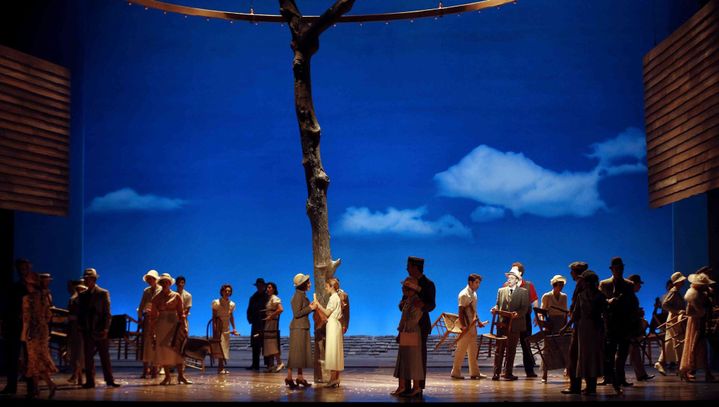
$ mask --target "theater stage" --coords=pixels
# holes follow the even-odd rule
[[[116,380],[123,386],[116,389],[108,389],[101,380],[95,389],[86,390],[66,383],[67,374],[58,374],[55,378],[60,387],[54,397],[58,404],[83,404],[90,401],[157,402],[387,402],[417,401],[398,399],[388,394],[396,388],[396,380],[392,376],[393,371],[389,368],[350,368],[344,371],[340,388],[324,388],[320,385],[313,385],[310,389],[289,390],[283,383],[286,372],[276,373],[253,372],[234,367],[229,375],[219,376],[209,369],[204,373],[194,370],[187,372],[194,385],[179,385],[163,386],[159,385],[161,378],[150,380],[139,379],[139,369],[122,367],[116,370]],[[559,392],[567,385],[559,370],[550,373],[549,382],[545,385],[538,379],[528,379],[521,376],[518,381],[464,380],[454,380],[449,377],[449,368],[430,368],[423,402],[583,402],[632,401],[664,402],[672,400],[719,400],[719,383],[690,383],[680,382],[677,376],[658,376],[650,382],[637,383],[632,387],[626,388],[623,396],[615,396],[611,387],[599,387],[597,397],[564,395]],[[10,399],[19,405],[25,402],[24,395],[25,387],[21,386],[19,395],[14,398],[1,398],[4,407]],[[40,399],[47,398],[47,391],[43,386]],[[489,367],[482,366],[482,374],[490,373]],[[631,372],[627,379],[634,380]],[[656,373],[652,369],[648,369],[650,374]],[[311,378],[311,370],[306,377]]]

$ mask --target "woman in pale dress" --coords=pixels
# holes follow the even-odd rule
[[[705,381],[711,382],[716,381],[710,370],[707,351],[707,318],[712,316],[712,307],[709,296],[709,286],[715,282],[703,274],[692,274],[687,277],[691,285],[685,294],[687,323],[685,328],[684,347],[680,362],[679,376],[681,380],[695,381],[695,376],[691,373],[702,367],[705,371]]]
[[[681,272],[677,271],[671,275],[671,287],[666,294],[661,305],[662,309],[668,312],[666,323],[664,347],[658,360],[654,366],[660,374],[666,375],[665,365],[673,362],[679,364],[683,349],[683,341],[684,333],[683,316],[686,311],[686,302],[680,291],[688,279]]]
[[[29,272],[25,277],[25,283],[27,292],[22,301],[22,319],[23,323],[21,339],[25,344],[27,352],[27,363],[24,375],[34,384],[28,386],[27,398],[34,398],[38,393],[38,382],[41,377],[49,387],[49,399],[54,396],[57,386],[51,379],[51,375],[58,371],[52,359],[49,349],[49,330],[48,323],[52,316],[48,297],[40,290],[40,279],[37,273]]]
[[[217,299],[212,302],[212,317],[214,322],[213,339],[219,339],[221,344],[222,356],[219,360],[218,367],[218,374],[226,374],[230,373],[225,368],[226,362],[230,356],[230,334],[237,335],[234,318],[235,303],[228,298],[232,295],[232,287],[228,284],[223,284],[220,290],[221,299]]]
[[[75,384],[82,385],[82,374],[84,366],[84,352],[82,334],[78,323],[79,305],[79,294],[87,290],[83,280],[70,281],[72,294],[68,302],[68,342],[69,364],[71,371],[71,376],[67,382]]]
[[[422,290],[416,279],[408,276],[402,283],[403,302],[401,302],[402,313],[398,328],[399,334],[398,339],[399,345],[394,374],[399,381],[398,388],[390,395],[410,398],[421,397],[422,390],[419,383],[425,379],[422,358],[419,321],[423,315],[421,302],[417,294]],[[413,386],[411,390],[405,388],[405,381],[413,380]],[[402,338],[412,338],[406,341]]]
[[[325,355],[325,368],[331,371],[330,381],[324,387],[338,387],[340,382],[340,372],[344,370],[343,332],[341,323],[342,313],[341,301],[337,292],[339,289],[339,283],[337,279],[331,278],[326,280],[325,287],[330,296],[326,308],[317,302],[314,302],[314,307],[319,308],[328,318],[326,324]]]
[[[563,326],[567,323],[568,311],[568,297],[562,290],[566,283],[566,278],[561,275],[554,275],[550,281],[552,290],[544,294],[541,299],[540,308],[547,311],[547,321],[546,321],[548,333],[553,335],[558,333]],[[548,370],[546,365],[543,361],[542,366],[542,383],[547,383]],[[558,350],[551,346],[546,346],[545,351],[549,354]],[[550,358],[555,355],[549,355]]]
[[[281,299],[277,296],[278,292],[276,284],[270,281],[266,285],[266,291],[268,300],[265,306],[265,313],[263,333],[263,356],[266,358],[275,358],[274,364],[268,367],[268,371],[276,373],[280,371],[285,367],[281,359],[281,355],[279,329],[279,317],[283,310]]]
[[[311,287],[310,275],[299,273],[292,279],[296,290],[291,300],[291,305],[293,313],[293,318],[290,324],[289,349],[287,368],[288,372],[284,383],[292,389],[296,388],[300,386],[307,387],[312,386],[303,377],[303,369],[313,367],[312,351],[309,331],[310,327],[309,319],[308,315],[313,311],[312,305],[307,297],[306,293]],[[292,375],[292,369],[297,369],[297,378],[294,382]]]
[[[140,303],[137,310],[139,323],[142,328],[142,350],[143,371],[141,377],[143,379],[151,377],[156,378],[158,373],[155,361],[155,351],[153,343],[152,331],[150,327],[151,313],[151,307],[152,299],[161,291],[161,287],[157,283],[160,274],[155,270],[150,270],[143,276],[143,280],[149,285],[143,291]]]
[[[163,273],[157,281],[162,290],[152,299],[151,324],[155,338],[155,363],[164,368],[165,378],[160,384],[165,385],[171,384],[171,370],[176,367],[178,371],[178,384],[192,384],[184,375],[184,359],[180,352],[181,344],[178,337],[186,337],[187,327],[182,299],[178,293],[169,289],[176,281],[167,273]]]

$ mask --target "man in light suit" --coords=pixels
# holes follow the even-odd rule
[[[512,312],[512,318],[499,316],[497,330],[498,335],[507,336],[507,340],[498,342],[494,363],[494,374],[491,380],[499,380],[504,360],[504,371],[502,377],[508,380],[516,380],[519,378],[512,374],[517,345],[520,337],[520,333],[526,330],[525,321],[526,316],[529,306],[529,295],[527,289],[520,287],[518,284],[521,279],[521,274],[515,265],[509,272],[505,274],[507,278],[507,285],[498,290],[497,299],[497,304],[491,309]],[[504,357],[506,351],[506,360]]]
[[[119,387],[120,385],[114,382],[109,353],[109,342],[108,335],[111,323],[110,300],[109,292],[96,285],[98,274],[94,268],[86,268],[83,276],[87,290],[78,295],[78,323],[83,334],[86,376],[86,382],[82,388],[95,388],[95,371],[94,358],[95,352],[99,353],[105,381],[108,387]]]

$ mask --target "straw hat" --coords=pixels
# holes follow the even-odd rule
[[[310,276],[300,273],[299,273],[294,276],[293,281],[294,287],[298,287],[305,283],[305,282],[309,280]]]
[[[565,286],[567,281],[566,278],[561,275],[558,274],[553,276],[550,281],[550,284],[553,285],[557,282],[561,282],[565,284]]]
[[[98,273],[97,273],[96,269],[92,268],[87,268],[84,270],[83,277],[84,278],[93,278],[98,279],[99,277]]]
[[[709,277],[704,274],[689,274],[688,279],[691,284],[700,285],[708,285],[713,284],[716,282],[710,279],[709,278]]]
[[[150,277],[151,277],[155,279],[155,280],[159,280],[159,275],[157,271],[153,269],[154,270],[150,270],[143,276],[143,280],[148,283],[147,278]]]
[[[682,283],[688,279],[680,272],[678,271],[674,273],[673,273],[671,277],[672,286],[677,284]]]
[[[164,273],[160,275],[158,279],[158,283],[161,281],[165,280],[170,282],[170,285],[174,285],[175,284],[175,280],[173,279],[169,273]],[[153,270],[152,270],[150,271],[155,271]]]
[[[505,273],[505,276],[513,275],[519,280],[523,279],[522,278],[521,274],[517,266],[513,266],[509,272]]]
[[[417,292],[421,292],[421,288],[418,283],[418,282],[415,278],[409,277],[406,278],[406,279],[402,281],[402,285],[411,289]]]

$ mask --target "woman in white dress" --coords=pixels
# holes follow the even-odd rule
[[[268,301],[265,306],[265,322],[263,330],[263,356],[267,358],[275,357],[275,364],[269,367],[268,371],[276,373],[280,371],[285,367],[281,359],[281,354],[279,336],[279,317],[283,310],[280,298],[277,296],[278,292],[276,284],[272,282],[268,282],[266,286],[266,292],[268,297]]]
[[[228,284],[223,284],[220,290],[221,299],[217,299],[212,302],[212,315],[214,323],[213,336],[214,339],[220,339],[222,352],[222,356],[219,360],[218,367],[218,374],[228,374],[229,372],[225,369],[225,365],[230,356],[230,334],[237,335],[235,327],[234,317],[233,313],[235,309],[235,303],[228,298],[232,295],[232,287]],[[228,329],[231,325],[233,330]]]
[[[152,299],[161,291],[161,287],[157,283],[160,274],[155,270],[150,270],[143,276],[143,280],[149,285],[143,291],[140,303],[137,309],[139,325],[142,327],[142,353],[143,369],[141,379],[152,378],[156,378],[158,373],[157,367],[155,363],[155,348],[153,344],[152,330],[150,326],[151,314],[151,307]]]
[[[152,298],[151,323],[155,338],[155,362],[164,368],[165,378],[160,384],[165,385],[171,384],[171,370],[176,367],[178,371],[178,384],[192,384],[184,375],[184,359],[180,352],[182,342],[179,338],[186,337],[187,327],[182,299],[181,295],[169,288],[176,282],[168,273],[163,273],[158,280],[158,285],[162,287],[160,292]]]
[[[330,293],[330,297],[326,307],[324,307],[320,304],[315,302],[315,307],[320,309],[328,318],[326,325],[325,356],[325,368],[331,371],[330,381],[324,387],[338,387],[340,382],[340,373],[344,368],[343,333],[340,321],[342,314],[341,300],[338,294],[339,287],[339,283],[337,279],[331,278],[326,281],[325,286],[326,290]]]

